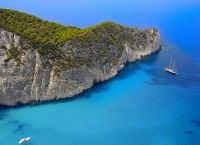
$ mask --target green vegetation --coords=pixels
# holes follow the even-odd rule
[[[5,62],[6,63],[12,59],[13,59],[18,63],[16,64],[20,64],[21,61],[20,56],[21,52],[15,47],[11,47],[7,52],[7,59],[4,60]]]
[[[69,40],[73,39],[76,44],[77,40],[81,46],[82,47],[87,47],[91,45],[100,41],[96,33],[101,32],[110,33],[109,35],[108,33],[109,39],[106,41],[115,43],[114,42],[113,37],[114,37],[112,26],[114,29],[113,25],[115,25],[120,28],[123,27],[119,25],[112,22],[105,22],[98,25],[82,29],[70,26],[65,26],[51,22],[45,21],[40,19],[40,18],[21,12],[20,12],[13,10],[4,9],[0,9],[0,28],[2,28],[11,32],[13,32],[19,35],[28,40],[32,45],[37,47],[38,48],[38,52],[43,55],[47,55],[47,54],[52,57],[54,57],[58,56],[59,51],[54,49],[58,49],[56,47],[62,46],[63,44]],[[27,50],[28,47],[23,48]]]
[[[7,50],[6,46],[2,45],[1,47],[0,45],[0,49],[2,49]]]
[[[43,46],[50,46],[48,45],[54,46],[58,45],[70,39],[75,35],[79,34],[81,29],[69,26],[64,26],[54,23],[46,21],[41,20],[40,18],[20,12],[12,10],[4,9],[0,9],[0,28],[3,28],[9,31],[14,32],[25,38],[29,40],[34,44],[39,44]]]
[[[70,68],[78,67],[82,65],[91,65],[96,62],[100,64],[110,63],[111,64],[116,65],[123,51],[125,42],[129,42],[133,49],[138,49],[138,46],[145,46],[147,42],[147,35],[156,35],[156,30],[152,30],[148,33],[149,30],[142,31],[142,30],[125,27],[110,21],[101,23],[97,25],[86,28],[81,29],[76,27],[69,26],[65,26],[55,23],[42,20],[36,17],[25,13],[12,10],[4,9],[0,9],[0,27],[8,31],[13,32],[19,35],[29,43],[22,43],[20,48],[13,47],[7,51],[7,56],[8,58],[4,61],[6,62],[12,59],[20,63],[20,56],[22,53],[24,51],[31,48],[35,48],[40,54],[46,58],[46,62],[44,62],[44,66],[49,65],[49,60],[51,59],[55,68],[57,72]],[[7,49],[4,45],[0,49]],[[63,45],[67,43],[67,47]]]
[[[39,44],[43,47],[52,47],[61,45],[65,42],[75,37],[81,39],[82,36],[84,40],[84,41],[91,42],[98,42],[98,38],[97,38],[95,33],[94,32],[96,29],[101,30],[113,33],[113,28],[112,30],[113,25],[115,25],[120,28],[123,28],[123,26],[116,24],[112,22],[104,22],[98,25],[82,29],[70,26],[64,26],[56,23],[45,21],[37,17],[13,10],[4,9],[0,9],[0,28],[3,28],[11,32],[13,32],[29,40],[32,44],[37,45]],[[110,40],[112,40],[114,36],[110,35]]]

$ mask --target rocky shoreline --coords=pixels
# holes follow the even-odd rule
[[[114,45],[105,45],[106,41],[104,40],[107,36],[104,34],[99,34],[102,40],[99,44],[94,43],[86,48],[80,48],[72,41],[67,42],[59,48],[61,50],[67,54],[70,48],[76,56],[76,58],[84,58],[93,52],[94,56],[91,57],[91,60],[89,64],[82,63],[80,66],[68,68],[58,69],[58,65],[55,65],[55,60],[48,59],[40,54],[35,47],[29,44],[27,40],[16,34],[8,31],[4,29],[0,29],[0,71],[0,105],[7,106],[15,106],[19,105],[43,102],[73,97],[92,87],[96,83],[102,82],[106,80],[110,79],[118,74],[118,72],[124,68],[125,64],[142,59],[143,57],[160,50],[160,35],[157,29],[140,30],[136,33],[141,34],[142,44],[138,43],[134,43],[129,40],[134,40],[135,34],[131,31],[126,33],[134,38],[128,40],[124,40],[120,48]],[[20,64],[14,59],[9,60],[9,62],[4,61],[8,58],[9,52],[12,47],[16,48],[17,52],[20,52]],[[99,53],[101,46],[105,46],[106,53],[100,57],[96,58],[95,56]],[[25,44],[30,49],[21,49]],[[114,56],[120,56],[115,59],[110,60],[110,58]]]

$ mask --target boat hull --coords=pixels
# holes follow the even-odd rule
[[[21,139],[19,142],[19,144],[21,144],[26,142],[30,140],[32,138],[29,137],[28,137]]]
[[[171,74],[176,75],[178,74],[173,70],[169,68],[164,68],[164,72],[165,71]]]

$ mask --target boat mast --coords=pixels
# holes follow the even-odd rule
[[[177,70],[176,65],[176,61],[174,59],[174,69],[175,73]]]
[[[169,68],[171,68],[172,58],[171,56]]]

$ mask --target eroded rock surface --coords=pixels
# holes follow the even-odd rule
[[[122,69],[126,63],[135,61],[141,59],[145,56],[150,54],[160,49],[160,35],[157,29],[153,29],[143,30],[128,28],[121,30],[119,28],[115,28],[120,31],[112,37],[119,43],[109,43],[108,34],[103,31],[98,30],[94,30],[95,34],[98,35],[98,42],[90,43],[85,45],[78,37],[67,42],[58,48],[62,52],[62,56],[55,58],[45,56],[39,53],[37,46],[30,45],[29,41],[14,33],[0,28],[0,105],[15,106],[15,105],[52,100],[72,97],[92,87],[95,83],[107,80],[117,75],[118,71]]]

